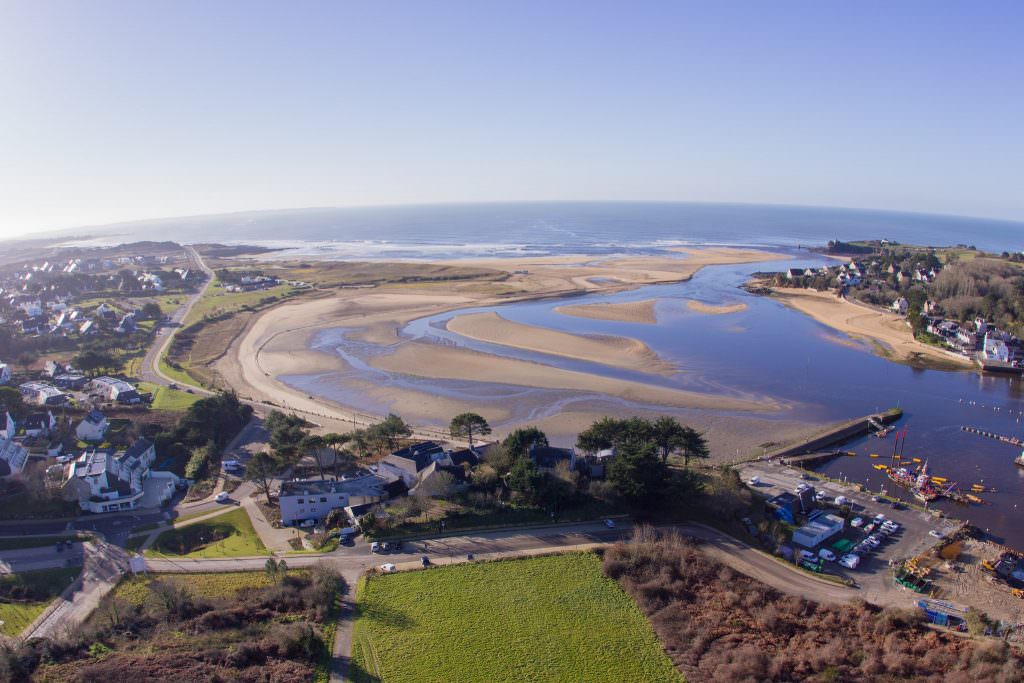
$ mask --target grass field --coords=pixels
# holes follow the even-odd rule
[[[264,555],[269,553],[256,533],[245,509],[240,507],[233,510],[204,521],[165,531],[158,536],[151,548],[144,552],[148,556],[210,558]]]
[[[295,289],[288,285],[280,285],[267,289],[248,292],[227,293],[219,282],[215,280],[206,291],[203,297],[198,300],[183,322],[183,327],[187,327],[209,315],[215,315],[237,311],[247,306],[258,306],[264,299],[280,297]]]
[[[202,396],[172,389],[158,385],[144,382],[138,384],[140,391],[153,393],[153,401],[150,407],[156,410],[162,410],[176,412],[184,412],[193,404],[202,398]]]
[[[137,575],[125,578],[115,588],[113,595],[135,605],[143,604],[149,594],[149,585],[153,580],[170,581],[180,581],[187,587],[190,594],[195,598],[210,599],[233,597],[238,590],[253,588],[265,588],[275,582],[263,571],[241,572],[192,573],[184,574]],[[289,575],[304,575],[304,570],[290,570]]]
[[[662,649],[649,623],[629,596],[613,580],[603,576],[601,560],[595,554],[585,553],[486,563],[466,564],[429,570],[370,577],[359,585],[357,620],[354,627],[352,675],[355,681],[481,681],[610,681],[681,681],[680,676]]]
[[[51,601],[69,585],[80,572],[82,568],[59,568],[53,569],[0,575],[0,594],[7,596],[22,587],[28,590],[39,599],[33,599],[26,602],[0,602],[0,621],[4,622],[0,629],[0,633],[9,636],[16,636],[44,611]]]
[[[58,536],[40,536],[6,537],[0,538],[0,550],[9,550],[35,548],[55,545],[59,541],[70,541],[75,542],[81,540],[75,535],[60,535]]]

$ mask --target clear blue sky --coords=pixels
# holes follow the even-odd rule
[[[1024,2],[523,2],[338,2],[0,0],[0,237],[37,230],[164,216],[284,207],[522,199],[645,199],[756,202],[867,207],[1024,219]]]

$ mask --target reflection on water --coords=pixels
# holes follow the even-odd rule
[[[618,335],[639,339],[680,369],[673,377],[659,377],[469,340],[444,329],[453,312],[412,321],[401,331],[404,338],[451,344],[568,369],[692,390],[744,396],[769,394],[792,405],[778,417],[826,421],[841,420],[897,405],[905,410],[909,434],[906,456],[927,458],[936,473],[968,486],[978,483],[996,487],[999,492],[982,496],[992,504],[969,508],[949,507],[949,512],[1002,536],[1011,544],[1024,548],[1024,529],[1017,505],[1024,490],[1024,471],[1013,465],[1016,449],[961,432],[960,425],[971,425],[995,432],[1019,435],[1024,412],[1020,379],[980,376],[976,373],[927,370],[896,364],[869,354],[865,343],[853,340],[767,298],[753,296],[738,288],[750,273],[765,267],[757,264],[705,267],[690,282],[646,287],[612,295],[589,295],[572,299],[572,304],[619,303],[657,298],[658,325],[570,317],[553,311],[565,300],[544,300],[462,310],[458,314],[493,310],[509,320],[580,334]],[[370,367],[365,359],[388,350],[345,338],[345,331],[326,330],[316,338],[316,347],[336,350],[352,369],[344,374],[283,378],[304,390],[377,413],[388,410],[361,391],[345,387],[352,378],[513,409],[513,419],[536,419],[559,412],[575,401],[594,399],[564,392],[466,382],[430,380],[389,374]],[[870,452],[885,456],[892,443],[892,435],[886,441],[867,436],[850,446],[859,455],[835,460],[822,468],[827,474],[865,483],[876,490],[886,483],[881,473],[871,468]],[[749,307],[742,312],[712,316],[687,309],[687,298],[712,304],[742,302]],[[802,254],[792,262],[773,262],[769,269],[781,270],[794,265],[821,265],[823,258]],[[633,407],[626,401],[603,398],[626,413]]]

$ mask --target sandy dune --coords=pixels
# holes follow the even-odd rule
[[[555,311],[562,314],[578,317],[614,321],[650,324],[655,324],[657,320],[654,307],[657,300],[649,299],[644,301],[617,303],[569,305],[556,307]]]
[[[687,308],[696,312],[715,315],[737,313],[747,309],[747,304],[743,303],[739,303],[723,305],[713,305],[694,300],[687,300]]]
[[[600,375],[561,369],[537,363],[491,355],[462,348],[413,341],[400,345],[393,354],[376,356],[370,360],[370,365],[386,371],[427,378],[459,380],[604,394],[636,402],[684,408],[698,408],[745,411],[776,410],[781,406],[770,399],[742,399],[668,388],[637,382],[604,377]]]
[[[775,288],[772,293],[785,304],[813,318],[819,322],[849,335],[877,342],[876,348],[881,345],[881,354],[903,362],[928,362],[969,367],[973,365],[972,361],[963,357],[917,341],[903,318],[839,298],[834,293],[803,289]]]
[[[736,263],[747,263],[776,260],[783,260],[792,257],[787,255],[755,249],[750,249],[730,247],[674,247],[667,250],[688,255],[686,262],[699,265],[714,265]]]
[[[608,336],[583,336],[541,327],[509,321],[493,312],[455,316],[448,322],[447,328],[456,333],[475,340],[575,359],[653,374],[672,374],[676,371],[673,365],[664,361],[644,343],[634,339]]]

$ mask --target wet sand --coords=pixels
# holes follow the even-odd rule
[[[834,293],[804,289],[772,288],[773,295],[788,306],[810,316],[820,323],[851,336],[866,339],[873,342],[880,355],[902,362],[924,362],[948,366],[973,367],[973,362],[963,357],[917,341],[905,319],[893,313],[887,313],[837,297]]]
[[[719,315],[735,313],[743,311],[747,309],[746,303],[741,303],[722,305],[713,305],[693,300],[687,300],[687,308],[693,311],[706,314]]]
[[[447,324],[447,329],[467,338],[514,348],[571,358],[645,373],[669,375],[676,372],[675,366],[663,360],[643,342],[625,337],[576,335],[547,328],[509,321],[493,312],[455,316]]]
[[[635,302],[600,304],[584,304],[555,307],[555,312],[566,315],[585,318],[623,322],[650,324],[655,324],[657,320],[654,308],[657,300],[652,299]]]

